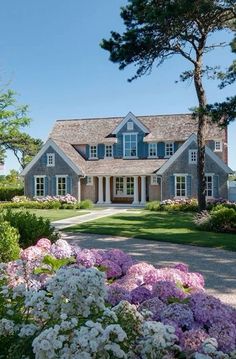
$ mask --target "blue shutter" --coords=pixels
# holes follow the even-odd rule
[[[188,175],[187,178],[187,197],[191,197],[192,195],[192,180],[190,175]]]
[[[71,176],[68,176],[67,179],[67,193],[71,194],[72,192],[72,180]]]
[[[175,142],[174,145],[174,151],[175,153],[178,149],[178,143]]]
[[[54,196],[56,195],[56,176],[53,176],[51,179],[51,195]]]
[[[41,156],[40,160],[41,164],[42,164],[46,166],[47,164],[47,154],[45,153]]]
[[[169,196],[170,198],[174,197],[175,193],[175,176],[172,175],[168,177],[168,188]]]
[[[45,196],[49,195],[48,186],[49,188],[48,184],[49,180],[47,176],[44,178],[45,191],[43,192],[45,192]]]
[[[32,187],[32,191],[31,192],[33,198],[36,194],[35,193],[35,178],[36,177],[32,176],[32,181],[31,179]]]
[[[98,157],[99,159],[103,159],[104,157],[105,152],[105,148],[104,144],[99,144],[98,147]]]
[[[219,196],[219,177],[218,175],[214,175],[213,178],[213,197],[218,198]]]
[[[123,156],[123,137],[124,136],[120,135],[118,136],[117,137],[117,142],[118,143],[114,144],[114,156],[117,158],[122,158]]]
[[[157,153],[158,157],[164,157],[165,155],[165,143],[163,142],[158,142],[157,147]]]
[[[88,159],[89,158],[89,154],[90,146],[88,145],[86,145],[86,159]]]

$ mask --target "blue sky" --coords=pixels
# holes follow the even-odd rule
[[[108,53],[100,48],[99,44],[102,38],[108,38],[111,30],[122,31],[123,25],[119,15],[121,6],[126,4],[125,0],[105,0],[93,1],[71,0],[67,1],[49,0],[34,1],[30,0],[6,0],[1,3],[0,24],[0,78],[2,85],[7,84],[19,94],[19,103],[28,104],[33,121],[28,131],[32,136],[46,139],[56,119],[61,119],[112,116],[125,116],[130,110],[136,115],[182,113],[188,112],[190,108],[196,105],[196,97],[192,83],[175,83],[182,71],[190,68],[189,64],[180,58],[175,57],[168,61],[158,69],[154,68],[151,75],[143,77],[131,83],[127,83],[127,78],[134,73],[134,66],[120,72],[117,65],[108,61]],[[235,84],[223,90],[218,90],[216,81],[207,81],[206,86],[208,102],[212,102],[220,100],[235,93],[236,88]],[[225,67],[232,62],[233,56],[229,48],[223,48],[208,55],[206,60],[209,65],[220,64]],[[229,164],[236,171],[236,120],[229,128]],[[10,169],[19,167],[13,156],[9,154],[6,163],[6,172]],[[215,40],[227,41],[233,36],[225,33],[218,33]]]

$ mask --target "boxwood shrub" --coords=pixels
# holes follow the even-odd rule
[[[6,262],[18,259],[19,257],[20,252],[19,239],[19,233],[17,229],[13,227],[6,221],[2,221],[1,223],[0,221],[0,262]]]

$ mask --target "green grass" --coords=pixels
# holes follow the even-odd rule
[[[192,222],[193,214],[189,213],[181,213],[157,212],[143,211],[140,213],[123,213],[89,222],[69,228],[69,232],[91,233],[140,238],[174,243],[219,248],[234,251],[236,251],[236,234],[228,234],[211,232],[199,231]]]
[[[27,211],[35,214],[42,217],[47,218],[51,221],[54,221],[67,218],[83,215],[89,213],[88,211],[84,210],[64,209],[23,209],[19,208],[21,209],[15,209],[12,211]]]

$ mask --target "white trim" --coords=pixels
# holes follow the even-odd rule
[[[136,118],[132,112],[129,112],[124,118],[121,122],[111,133],[116,135],[129,120],[131,120],[145,133],[150,133],[150,130],[145,126],[144,126],[138,118]]]
[[[157,158],[158,157],[157,148],[157,143],[155,142],[152,142],[148,143],[148,158]],[[150,155],[150,145],[155,145],[156,149],[156,155]]]
[[[21,173],[21,176],[25,176],[29,171],[37,162],[40,158],[50,146],[55,150],[58,154],[73,170],[77,175],[83,175],[83,173],[80,168],[75,165],[74,163],[61,149],[52,139],[48,139],[47,141],[38,153],[33,159],[24,169]]]
[[[213,178],[215,174],[213,173],[205,173],[205,191],[206,193],[207,191],[207,184],[206,177],[211,177],[211,188],[212,196],[207,196],[207,195],[205,192],[205,195],[207,199],[211,199],[214,198],[214,178]]]
[[[176,160],[189,146],[192,142],[197,143],[197,136],[193,133],[179,148],[161,167],[155,174],[162,175]],[[208,156],[214,161],[218,164],[218,166],[222,168],[225,172],[229,174],[234,172],[223,162],[223,161],[220,157],[215,154],[208,146],[205,146],[205,151]]]
[[[57,197],[59,195],[58,192],[58,179],[60,178],[64,178],[65,180],[65,196],[67,193],[67,179],[68,175],[56,175],[56,193]]]
[[[134,127],[134,125],[133,121],[130,121],[130,119],[127,123],[127,130],[129,131],[133,131]]]
[[[223,147],[222,140],[220,139],[214,139],[214,152],[222,152]],[[218,149],[217,150],[216,145],[217,141],[220,145],[220,148]]]
[[[112,159],[113,157],[113,145],[111,144],[104,144],[104,158],[107,159]],[[110,146],[112,151],[111,152],[112,155],[110,156],[106,156],[106,147],[109,146]]]
[[[157,179],[158,179],[157,175],[152,175],[151,178],[151,185],[155,185],[154,186],[158,185]],[[156,182],[153,180],[155,177],[156,181]]]
[[[45,197],[45,187],[46,183],[45,182],[45,178],[48,176],[44,175],[34,175],[34,196],[37,197]],[[37,193],[37,185],[36,187],[37,183],[37,178],[42,178],[44,179],[43,184],[43,195],[39,195],[35,194]]]
[[[188,197],[187,194],[187,178],[188,174],[184,173],[186,174],[181,173],[178,173],[174,174],[174,179],[175,179],[174,183],[174,187],[175,195],[174,197],[178,199],[184,198],[184,199]],[[185,179],[185,196],[177,196],[177,190],[176,185],[177,183],[176,178],[179,177],[184,177]],[[182,189],[181,190],[182,192]]]
[[[98,159],[98,145],[97,144],[95,145],[89,145],[89,159],[94,159],[92,160],[97,159]],[[96,156],[93,156],[92,158],[91,153],[91,147],[96,147]]]
[[[189,164],[197,164],[197,151],[198,153],[197,149],[189,149]],[[195,153],[196,157],[196,161],[193,161],[192,158],[192,154]]]
[[[55,165],[55,153],[47,153],[47,167],[54,167]],[[52,163],[49,163],[49,159],[51,156],[52,160]]]
[[[127,132],[123,133],[123,158],[126,159],[137,159],[138,157],[138,133],[136,132],[132,132],[128,133]],[[125,153],[125,136],[131,136],[134,135],[136,136],[136,156],[126,156]]]
[[[89,186],[93,186],[93,176],[86,176],[86,185]],[[92,179],[90,180],[92,181],[88,182],[88,178]]]
[[[133,195],[128,195],[127,192],[127,178],[133,178],[133,186],[134,184],[134,180],[135,182],[134,177],[136,176],[114,176],[113,179],[113,196],[117,198],[128,197],[128,198],[132,198],[134,197],[134,193]],[[123,193],[121,194],[116,194],[116,178],[123,178]]]
[[[171,158],[169,157],[173,156],[174,152],[174,142],[172,141],[165,141],[165,158]],[[167,155],[166,145],[168,144],[168,145],[172,145],[172,154],[171,155]]]

